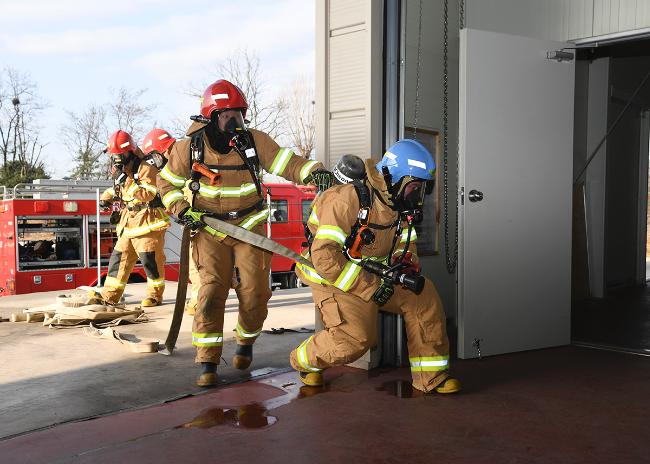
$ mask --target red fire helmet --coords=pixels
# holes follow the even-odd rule
[[[110,136],[108,143],[107,151],[110,155],[117,154],[124,154],[130,151],[134,152],[137,150],[137,146],[134,141],[130,134],[122,130],[118,130]]]
[[[201,102],[201,107],[200,112],[203,117],[210,118],[213,112],[229,109],[241,109],[244,118],[248,107],[244,94],[239,87],[226,80],[218,80],[208,86],[204,92]]]
[[[144,154],[149,154],[155,151],[161,154],[165,153],[176,140],[165,130],[158,128],[154,128],[144,137],[142,148]]]

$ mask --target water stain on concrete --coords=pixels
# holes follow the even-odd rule
[[[268,427],[277,422],[277,417],[268,415],[268,410],[263,404],[257,403],[252,403],[232,408],[226,409],[219,407],[214,407],[203,410],[199,415],[189,422],[177,426],[176,429],[185,428],[194,428],[207,429],[221,425],[247,429],[258,429]]]
[[[377,387],[377,391],[384,391],[389,395],[404,399],[424,397],[425,393],[419,390],[415,389],[412,385],[410,381],[402,380],[393,380],[391,381],[385,382],[379,387]]]

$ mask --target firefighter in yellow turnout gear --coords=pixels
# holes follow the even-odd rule
[[[312,236],[309,256],[314,267],[297,264],[296,271],[301,281],[311,286],[315,303],[324,323],[324,329],[306,340],[290,354],[290,362],[305,384],[315,386],[323,385],[323,370],[332,366],[353,362],[375,344],[378,310],[401,314],[406,326],[409,356],[414,387],[425,392],[453,393],[460,389],[460,383],[449,376],[449,343],[446,332],[446,319],[440,298],[432,282],[421,276],[414,243],[417,235],[411,225],[421,218],[426,182],[432,182],[435,163],[423,145],[413,140],[401,140],[391,147],[376,166],[371,160],[366,161],[367,180],[334,187],[325,192],[315,201],[307,226]],[[397,264],[398,268],[389,273],[389,267]]]
[[[170,220],[165,212],[156,187],[157,168],[142,160],[144,156],[129,134],[120,130],[113,134],[109,140],[108,150],[113,162],[113,172],[115,186],[106,190],[100,198],[100,205],[108,209],[114,202],[119,201],[121,206],[119,222],[116,228],[118,239],[110,258],[108,272],[101,294],[101,300],[111,304],[117,304],[123,293],[134,265],[139,258],[147,276],[147,296],[142,302],[142,306],[151,307],[161,305],[165,286],[165,266],[164,243],[165,230],[170,226]]]
[[[163,168],[167,161],[169,152],[176,140],[169,132],[159,128],[154,128],[145,136],[142,146],[142,150],[146,156],[151,157],[151,163],[159,169]],[[185,311],[190,315],[194,315],[198,299],[198,292],[200,288],[200,280],[199,273],[193,258],[192,246],[190,249],[189,276],[192,286],[190,299],[186,302]],[[191,199],[191,195],[187,187],[183,188],[186,198]]]
[[[193,326],[192,341],[197,350],[195,361],[202,364],[202,370],[196,384],[207,387],[217,383],[216,369],[221,357],[223,341],[225,303],[233,280],[233,269],[237,270],[238,282],[235,288],[239,301],[239,314],[236,328],[237,347],[233,362],[235,368],[246,369],[252,361],[252,345],[261,332],[267,313],[267,303],[271,296],[269,277],[272,254],[234,239],[206,226],[200,219],[205,213],[262,235],[268,214],[260,184],[262,169],[298,183],[305,183],[316,175],[330,175],[319,163],[296,156],[290,149],[282,148],[264,132],[246,128],[244,119],[248,105],[240,89],[228,81],[218,80],[205,90],[201,105],[201,114],[187,131],[188,138],[176,142],[169,153],[169,161],[157,178],[164,205],[189,227],[197,229],[192,239],[193,256],[199,272],[201,284]],[[182,191],[186,184],[192,192],[192,198],[189,202]]]

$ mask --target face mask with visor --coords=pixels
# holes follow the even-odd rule
[[[403,214],[409,214],[413,215],[421,221],[424,198],[427,192],[426,182],[420,179],[411,177],[405,177],[401,179],[400,183],[394,186],[392,197],[393,209]]]

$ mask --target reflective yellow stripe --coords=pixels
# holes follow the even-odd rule
[[[319,221],[316,212],[316,207],[313,207],[312,211],[309,217],[308,222],[317,226],[319,225]]]
[[[240,338],[245,338],[249,339],[254,338],[259,336],[262,330],[262,328],[254,332],[248,332],[244,329],[243,329],[239,323],[236,326],[235,330],[237,334]]]
[[[105,280],[104,286],[106,287],[110,287],[114,288],[121,289],[125,288],[126,284],[126,282],[122,282],[115,278],[110,276],[107,276]]]
[[[315,235],[314,239],[326,239],[331,240],[343,246],[347,237],[344,231],[340,228],[336,226],[324,225],[320,225]]]
[[[334,286],[345,292],[349,290],[356,280],[362,268],[355,263],[351,261],[347,262],[338,278],[334,283]]]
[[[314,336],[312,335],[299,346],[297,350],[297,359],[300,366],[304,369],[311,372],[322,372],[322,369],[317,368],[310,365],[308,361],[307,348],[307,344],[312,340]]]
[[[449,365],[449,356],[433,356],[429,357],[410,357],[409,359],[411,367],[412,372],[425,372],[440,371],[448,369]]]
[[[313,282],[320,284],[329,284],[329,282],[321,277],[313,268],[307,266],[300,263],[296,263],[296,268],[300,270],[303,274],[305,278]]]
[[[198,333],[192,332],[192,345],[200,347],[214,347],[223,345],[223,333]]]
[[[276,155],[272,164],[270,168],[270,174],[277,175],[282,175],[290,159],[293,155],[293,151],[288,148],[281,148]]]
[[[206,226],[201,230],[204,230],[211,235],[215,236],[216,237],[223,238],[227,236],[227,235],[208,226]]]
[[[147,278],[147,286],[152,287],[160,287],[165,286],[165,283],[164,279],[151,279]]]
[[[184,198],[184,194],[179,190],[172,190],[163,196],[162,201],[166,208],[170,208],[172,204]]]
[[[319,161],[313,161],[313,160],[308,162],[301,168],[300,173],[300,178],[303,184],[306,178],[310,173],[311,168],[316,165]]]
[[[411,234],[410,242],[415,242],[417,239],[417,234],[415,228],[413,228]],[[408,230],[406,230],[402,232],[400,243],[402,243],[406,242],[408,233]]]
[[[250,230],[260,223],[264,221],[268,218],[268,209],[265,209],[255,214],[252,216],[250,216],[239,224],[241,228],[242,227],[248,230]]]
[[[129,228],[125,227],[124,232],[128,237],[132,237],[142,235],[148,232],[159,230],[167,227],[171,220],[167,217],[164,219],[156,222],[152,224],[140,227],[134,228]]]
[[[153,186],[151,184],[143,183],[138,185],[140,186],[139,187],[151,193],[157,194],[157,189]]]
[[[177,187],[183,187],[186,181],[186,179],[175,174],[170,171],[168,163],[160,172],[160,176],[167,181],[173,185]]]
[[[200,183],[200,187],[199,194],[209,198],[222,197],[231,198],[244,197],[258,192],[254,183],[245,183],[238,187],[215,187]]]

